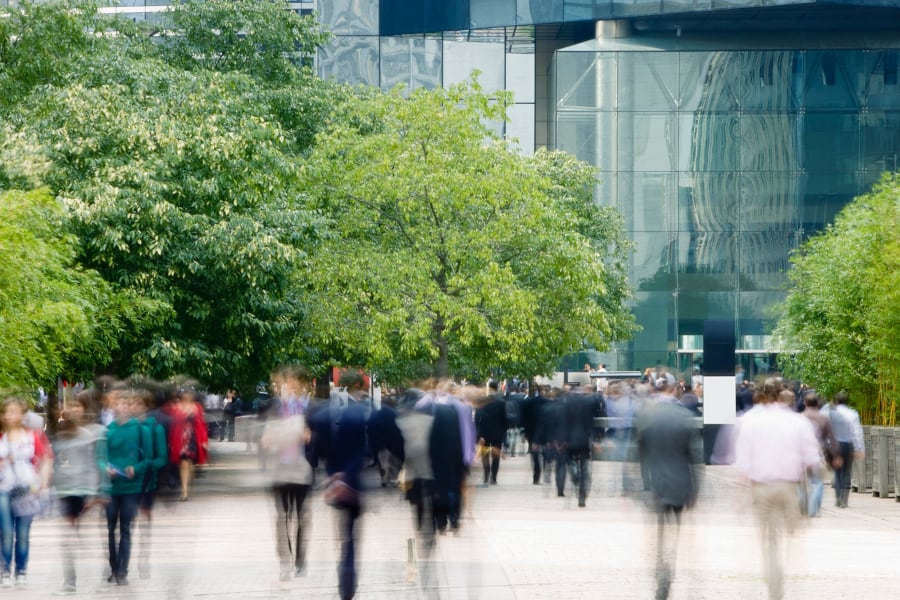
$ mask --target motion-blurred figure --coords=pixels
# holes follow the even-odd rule
[[[665,600],[668,596],[674,574],[682,511],[692,506],[696,500],[701,480],[703,460],[699,430],[695,427],[691,411],[677,403],[663,401],[645,408],[640,416],[639,443],[642,471],[647,477],[651,494],[651,506],[657,516],[656,575],[656,600]]]
[[[863,433],[858,412],[848,406],[848,397],[846,393],[840,392],[834,395],[831,409],[829,414],[834,434],[839,446],[840,466],[835,468],[835,475],[833,485],[835,492],[835,505],[840,508],[847,508],[851,483],[852,464],[854,460],[863,458],[865,450]]]
[[[304,505],[313,480],[312,468],[307,460],[305,449],[310,440],[310,435],[303,413],[303,406],[299,399],[305,397],[307,392],[307,382],[297,373],[284,370],[281,374],[283,380],[282,403],[272,405],[260,442],[262,450],[270,455],[272,466],[272,489],[276,509],[275,532],[276,550],[280,566],[279,575],[281,582],[302,575],[305,569],[305,546],[304,531],[307,520]]]
[[[753,505],[760,528],[765,575],[770,599],[781,599],[784,595],[784,572],[786,534],[792,533],[800,516],[798,489],[807,469],[819,467],[819,448],[810,421],[778,401],[782,383],[773,378],[768,378],[754,398],[755,408],[744,415],[736,443],[736,468],[749,481]]]
[[[54,465],[54,484],[59,502],[60,511],[69,528],[63,539],[62,547],[64,580],[61,592],[73,595],[76,591],[76,579],[75,556],[80,553],[79,527],[81,517],[98,499],[101,479],[98,465],[105,461],[105,444],[97,444],[103,435],[103,428],[97,424],[92,427],[85,426],[85,414],[90,410],[92,395],[90,390],[81,390],[64,410],[53,445],[56,458]]]
[[[571,392],[566,395],[563,405],[563,409],[565,433],[565,458],[571,473],[573,484],[577,489],[578,507],[586,507],[586,498],[591,485],[591,463],[594,438],[594,419],[605,415],[602,402],[599,395],[592,390]]]
[[[507,435],[507,422],[505,405],[498,393],[498,385],[496,381],[490,381],[489,386],[490,392],[484,403],[475,413],[475,419],[478,441],[482,447],[481,456],[483,471],[483,486],[496,485],[503,445]]]
[[[813,426],[823,459],[820,468],[810,470],[807,479],[805,492],[806,506],[806,514],[810,517],[818,517],[820,513],[824,487],[825,468],[839,467],[842,463],[841,456],[834,456],[838,448],[838,444],[833,432],[830,419],[819,411],[819,397],[813,390],[805,394],[804,399],[805,409],[802,414],[810,421]]]
[[[365,381],[360,373],[348,372],[341,375],[340,382],[349,392],[348,404],[338,412],[336,421],[332,419],[332,411],[319,411],[314,426],[321,439],[329,439],[329,452],[327,456],[327,470],[330,480],[325,492],[326,500],[340,512],[341,554],[338,568],[339,590],[341,600],[348,600],[354,597],[357,586],[357,577],[355,560],[356,550],[357,523],[362,511],[362,487],[360,479],[360,472],[364,465],[366,445],[367,399],[365,392]]]
[[[207,464],[208,456],[208,434],[201,404],[196,401],[196,393],[193,385],[188,383],[179,387],[174,394],[173,401],[169,406],[168,416],[171,423],[168,444],[170,462],[178,465],[181,487],[181,501],[187,501],[189,497],[190,487],[193,478],[195,465]]]
[[[538,435],[540,428],[539,426],[544,407],[547,401],[541,394],[540,386],[535,386],[533,394],[529,395],[522,404],[521,416],[524,433],[528,446],[528,452],[531,458],[532,466],[532,478],[534,486],[540,484],[542,467],[542,447],[546,440],[540,440]]]

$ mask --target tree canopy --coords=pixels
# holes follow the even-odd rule
[[[372,369],[391,379],[426,374],[483,374],[500,367],[507,373],[531,375],[551,371],[559,357],[589,342],[601,347],[630,333],[633,323],[625,304],[629,296],[623,267],[627,244],[618,212],[597,206],[592,199],[594,169],[562,153],[541,152],[530,158],[512,150],[484,124],[503,119],[510,97],[489,98],[474,81],[447,89],[417,90],[405,97],[401,90],[351,99],[318,139],[309,165],[318,208],[333,218],[339,234],[327,241],[312,262],[328,275],[327,286],[316,290],[329,299],[314,304],[316,329],[358,353]]]
[[[900,397],[900,243],[900,174],[886,174],[870,193],[856,199],[841,211],[833,224],[802,246],[792,259],[791,286],[777,330],[787,350],[784,367],[826,395],[845,390],[867,423],[896,425]]]
[[[475,81],[445,90],[383,93],[374,89],[351,89],[317,79],[310,70],[310,55],[327,37],[312,18],[296,15],[285,1],[192,1],[174,4],[162,26],[101,15],[93,2],[26,3],[0,12],[0,194],[25,215],[31,201],[55,226],[7,227],[0,235],[26,240],[50,253],[49,266],[20,273],[34,282],[49,277],[44,314],[3,323],[27,330],[21,356],[9,355],[6,380],[50,382],[60,373],[106,372],[164,378],[183,372],[217,388],[260,379],[281,362],[300,362],[315,370],[334,363],[364,367],[393,380],[427,374],[484,374],[491,369],[524,376],[551,371],[559,357],[588,343],[601,348],[633,330],[623,261],[628,250],[618,212],[593,203],[594,169],[565,154],[542,152],[526,157],[511,150],[485,123],[504,120],[510,96],[484,94]],[[22,362],[40,350],[43,362]]]
[[[67,230],[77,235],[76,258],[80,264],[99,273],[119,296],[141,298],[165,308],[135,336],[127,336],[106,361],[98,355],[98,367],[122,374],[139,373],[160,378],[185,371],[217,387],[258,378],[282,360],[303,330],[303,263],[320,234],[321,218],[304,207],[300,163],[331,100],[341,91],[314,77],[301,59],[324,38],[313,20],[286,10],[286,2],[216,2],[179,4],[170,12],[172,44],[150,43],[151,31],[122,20],[100,16],[92,5],[24,6],[23,11],[13,10],[0,47],[6,49],[1,87],[13,88],[20,79],[28,91],[3,107],[6,124],[0,141],[16,159],[0,165],[0,189],[45,187],[68,207]],[[53,59],[60,37],[72,41],[69,59]],[[51,48],[32,53],[34,31],[52,41]],[[54,66],[37,72],[30,65],[48,61]],[[240,40],[225,48],[224,38]]]

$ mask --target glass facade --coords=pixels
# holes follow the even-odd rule
[[[897,82],[898,44],[885,37],[882,44],[871,36],[856,40],[861,48],[820,50],[830,45],[827,36],[819,39],[815,49],[792,48],[790,39],[771,40],[771,50],[730,37],[717,43],[708,37],[697,43],[673,36],[590,41],[558,52],[554,66],[556,146],[601,167],[602,182],[597,191],[598,201],[615,205],[622,211],[635,249],[629,276],[636,292],[635,313],[643,329],[618,355],[618,368],[638,368],[658,363],[675,365],[702,332],[705,319],[734,319],[738,349],[750,350],[767,341],[772,325],[771,307],[784,297],[790,251],[824,227],[848,200],[870,188],[884,170],[896,168],[900,137],[900,89]]]

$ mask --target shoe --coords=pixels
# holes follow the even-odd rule
[[[77,593],[77,589],[75,583],[67,583],[62,586],[60,590],[54,594],[58,596],[67,595],[72,595]]]
[[[126,575],[120,575],[115,578],[116,584],[119,586],[128,586],[128,580]]]
[[[8,588],[12,586],[11,574],[7,570],[0,575],[0,586]]]
[[[116,581],[116,577],[113,573],[106,578],[107,583],[115,583]]]
[[[306,570],[305,566],[299,566],[294,569],[294,577],[297,578],[301,577],[306,575]]]
[[[15,586],[18,587],[24,587],[26,584],[26,577],[25,573],[18,573],[15,577]]]
[[[558,492],[557,495],[557,497],[565,497],[564,493],[562,492]]]
[[[279,581],[282,582],[287,582],[291,580],[291,572],[288,570],[281,570],[279,574]]]
[[[182,496],[180,499],[180,501],[184,502],[188,501],[188,496]]]

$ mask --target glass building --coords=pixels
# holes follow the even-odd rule
[[[565,150],[601,168],[596,201],[619,207],[635,245],[629,275],[636,293],[634,310],[642,330],[602,359],[615,369],[636,369],[661,363],[684,370],[702,347],[703,322],[708,319],[733,320],[738,357],[751,374],[771,364],[772,307],[785,297],[789,252],[828,223],[852,197],[866,192],[885,170],[897,170],[900,151],[900,90],[897,71],[900,52],[900,0],[312,0],[291,3],[292,10],[316,12],[335,38],[318,54],[317,67],[320,76],[381,87],[431,88],[465,80],[477,68],[485,90],[513,90],[516,100],[504,132],[526,153],[540,146]],[[161,1],[122,0],[116,10],[137,18],[158,18]]]

